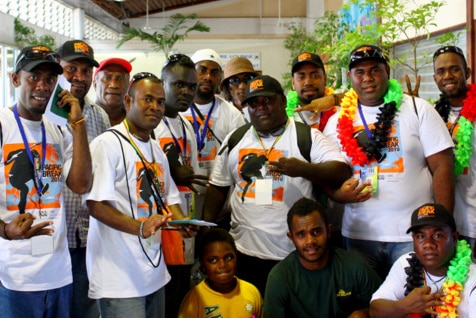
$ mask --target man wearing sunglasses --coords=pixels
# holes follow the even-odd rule
[[[73,302],[72,317],[96,318],[100,315],[95,301],[88,298],[88,290],[89,286],[86,269],[86,244],[89,226],[89,214],[86,207],[82,203],[81,196],[74,193],[67,187],[64,186],[66,218],[68,233],[68,241],[69,249],[72,261],[73,279]],[[94,59],[94,52],[93,48],[83,41],[79,40],[66,41],[57,51],[60,58],[60,63],[63,68],[63,75],[71,84],[71,93],[79,100],[83,114],[86,119],[86,126],[89,143],[97,136],[107,130],[110,126],[108,115],[100,106],[90,104],[85,98],[92,84],[93,68],[99,66],[98,62]]]
[[[330,137],[341,147],[353,169],[355,177],[371,184],[374,196],[365,202],[346,204],[342,228],[345,248],[360,252],[383,280],[394,262],[403,254],[412,250],[411,237],[406,234],[407,221],[410,217],[411,207],[434,201],[445,206],[449,211],[453,211],[454,199],[454,188],[452,142],[443,124],[434,108],[424,100],[403,94],[400,84],[395,80],[390,79],[390,68],[386,57],[378,46],[362,45],[351,51],[348,73],[353,89],[346,93],[341,104],[341,110],[330,119],[323,133]]]
[[[242,102],[245,96],[245,89],[247,83],[257,76],[257,73],[254,69],[251,61],[243,57],[235,57],[227,62],[224,68],[224,76],[220,85],[224,98],[240,110],[245,117],[246,121],[249,122],[249,114]]]
[[[440,98],[435,104],[435,108],[443,119],[455,143],[455,170],[456,180],[454,217],[461,237],[469,242],[471,246],[475,246],[476,234],[476,182],[475,178],[476,168],[476,156],[474,151],[476,143],[474,128],[476,117],[476,85],[467,83],[472,71],[468,66],[463,51],[457,46],[445,46],[436,50],[433,57],[434,79],[441,93]]]
[[[161,80],[151,73],[143,72],[134,75],[130,82],[125,99],[127,114],[125,120],[94,139],[91,145],[91,152],[94,159],[94,181],[90,192],[84,196],[91,215],[87,251],[87,268],[90,281],[89,297],[97,300],[102,317],[165,317],[165,298],[164,287],[170,279],[162,252],[161,230],[170,218],[183,219],[180,195],[171,176],[167,159],[157,140],[151,138],[151,134],[162,119],[165,109],[165,93]]]
[[[3,255],[0,259],[0,307],[4,317],[70,317],[72,290],[71,260],[69,255],[65,224],[65,211],[63,203],[63,187],[64,183],[75,193],[82,194],[88,191],[92,182],[90,154],[88,144],[85,121],[78,99],[67,90],[55,89],[58,75],[64,72],[57,60],[57,55],[44,46],[25,47],[18,56],[11,78],[13,86],[17,89],[18,99],[16,104],[0,112],[2,156],[0,179],[0,191],[3,195],[0,201],[0,249]],[[50,97],[58,107],[68,110],[69,131],[43,118]]]

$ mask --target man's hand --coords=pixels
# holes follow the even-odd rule
[[[359,184],[359,179],[352,177],[344,182],[339,189],[337,189],[331,197],[334,201],[342,203],[357,203],[366,201],[372,197],[372,193],[373,189],[372,189],[370,181]],[[366,189],[364,188],[369,187]]]
[[[408,296],[401,300],[402,307],[406,309],[408,313],[422,314],[426,314],[426,313],[437,316],[438,314],[434,308],[435,306],[444,305],[444,302],[440,301],[440,298],[445,295],[442,292],[430,293],[431,289],[427,286],[420,288],[415,288]]]
[[[154,214],[145,220],[143,225],[142,232],[142,233],[145,239],[153,235],[162,227],[167,225],[167,221],[172,217],[172,213],[170,213],[165,215],[159,214]]]
[[[70,123],[72,123],[82,118],[83,117],[82,112],[80,105],[79,100],[75,97],[67,90],[62,90],[58,95],[59,101],[58,99],[57,106],[61,108],[65,108],[68,112],[68,119]]]
[[[208,177],[204,175],[198,175],[194,174],[194,171],[192,167],[182,165],[184,166],[179,166],[171,170],[171,174],[176,184],[181,186],[185,186],[198,195],[199,193],[194,186],[194,184],[206,187],[208,183]]]
[[[277,161],[272,161],[268,162],[267,170],[272,173],[277,173],[288,176],[293,177],[302,177],[302,169],[301,169],[303,161],[293,157],[289,158],[282,157]]]
[[[5,231],[5,235],[12,240],[26,239],[30,238],[34,236],[45,235],[52,236],[54,231],[53,228],[45,228],[53,224],[53,221],[45,221],[32,226],[33,222],[36,218],[32,214],[28,213],[24,213],[17,216],[9,223],[4,227]]]
[[[416,79],[415,87],[416,88],[412,89],[412,85],[409,77],[406,73],[405,75],[405,79],[407,88],[407,92],[404,92],[405,94],[416,97],[419,97],[419,89],[421,80],[421,76],[419,74]]]

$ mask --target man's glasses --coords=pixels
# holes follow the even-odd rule
[[[195,65],[189,56],[182,54],[174,54],[169,57],[164,65],[162,69],[163,70],[176,64],[181,64],[179,65],[187,66],[193,68],[195,67]]]
[[[18,67],[21,62],[27,60],[45,60],[53,62],[58,62],[58,60],[59,56],[54,52],[45,50],[35,49],[31,49],[22,53],[18,58],[15,67],[18,71]]]
[[[364,46],[360,48],[359,48],[350,55],[350,63],[352,63],[360,59],[376,57],[381,59],[385,61],[387,60],[385,56],[383,54],[381,50],[370,46]]]
[[[230,85],[237,86],[241,84],[239,83],[243,83],[246,84],[250,81],[256,77],[250,74],[248,75],[243,76],[245,77],[240,78],[236,76],[234,77],[229,78],[229,80],[228,80]]]
[[[127,91],[127,95],[129,95],[129,92],[131,88],[134,83],[146,78],[154,78],[161,82],[161,80],[155,75],[151,73],[147,72],[141,72],[135,74],[130,81]]]
[[[446,46],[441,48],[440,48],[436,51],[435,52],[433,56],[433,63],[437,58],[437,57],[445,53],[454,53],[459,55],[463,57],[464,60],[465,58],[464,54],[461,48],[454,46]]]

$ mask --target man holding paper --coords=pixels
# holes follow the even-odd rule
[[[0,111],[1,136],[0,189],[0,283],[0,307],[5,317],[35,317],[39,316],[66,317],[70,316],[72,274],[66,235],[63,201],[63,183],[80,195],[88,191],[92,182],[90,154],[87,139],[85,123],[79,101],[69,91],[56,89],[57,78],[63,71],[54,52],[43,46],[31,46],[23,49],[17,58],[14,70],[11,76],[12,83],[18,92],[18,100],[16,104]],[[49,98],[57,98],[57,106],[68,110],[68,122],[71,127],[71,132],[43,118]],[[60,92],[53,97],[55,91]]]

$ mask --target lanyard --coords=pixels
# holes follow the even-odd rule
[[[25,132],[18,113],[17,104],[15,104],[13,108],[14,116],[17,122],[23,142],[29,160],[33,167],[34,175],[34,182],[37,192],[38,196],[41,197],[43,189],[42,175],[46,156],[46,137],[45,126],[43,121],[41,122],[42,142],[42,147],[41,164],[37,154],[34,159],[29,145]]]
[[[358,102],[358,108],[361,119],[365,129],[367,135],[370,141],[371,140],[373,139],[373,136],[369,129],[364,116],[363,113],[362,108],[360,102]]]
[[[276,144],[280,139],[284,133],[289,123],[289,118],[282,132],[276,137],[271,146],[269,149],[266,149],[263,142],[261,138],[258,134],[255,128],[253,126],[253,131],[256,137],[260,143],[261,147],[266,151],[266,157],[269,161],[269,156],[271,152]]]
[[[169,130],[174,142],[175,146],[179,149],[183,159],[185,163],[185,161],[187,157],[187,139],[185,125],[181,116],[179,114],[178,117],[179,118],[182,125],[183,143],[183,150],[178,140],[174,134],[166,117],[163,117],[162,119],[166,125]]]
[[[190,107],[193,119],[194,128],[197,139],[198,147],[199,151],[203,149],[205,143],[205,139],[209,125],[209,121],[211,117],[211,115],[215,106],[215,99],[214,97],[212,104],[212,105],[209,110],[206,118],[204,123],[204,127],[201,134],[200,133],[200,126],[196,117],[195,111],[193,107]]]

